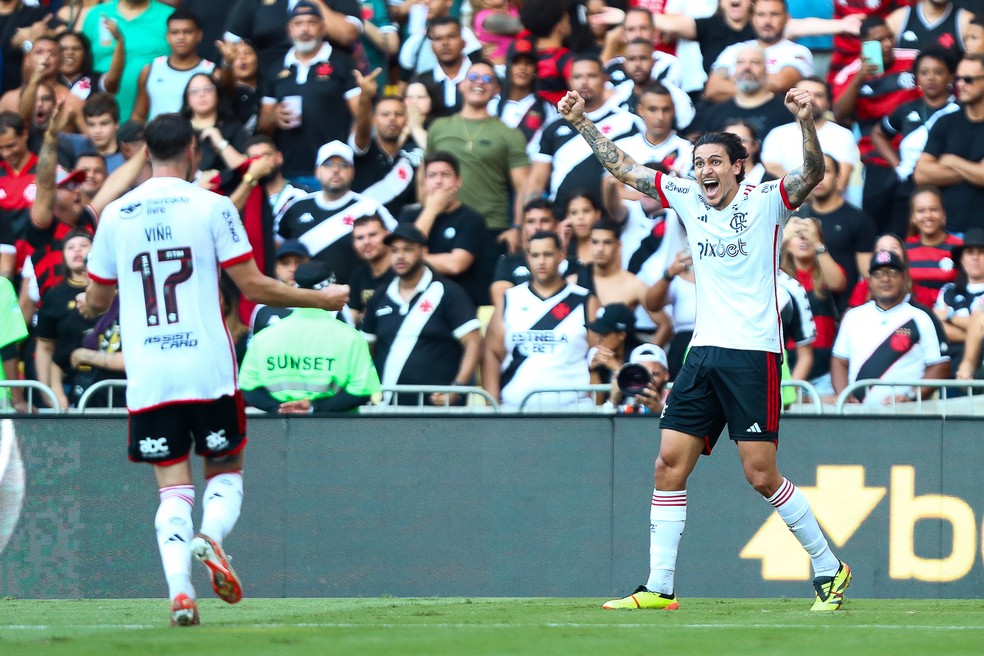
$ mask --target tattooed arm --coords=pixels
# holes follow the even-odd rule
[[[637,163],[609,139],[601,134],[593,122],[584,115],[584,101],[576,91],[569,91],[558,104],[558,112],[574,126],[591,147],[595,155],[604,166],[609,171],[620,181],[654,198],[659,199],[655,178],[655,171]]]
[[[825,170],[825,163],[812,113],[813,109],[809,92],[794,88],[787,92],[785,102],[788,109],[796,116],[801,128],[803,139],[803,165],[786,174],[783,183],[792,206],[797,207],[805,201],[813,189],[823,178]]]

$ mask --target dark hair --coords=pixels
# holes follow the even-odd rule
[[[647,47],[651,50],[653,50],[653,43],[647,39],[641,38],[634,38],[626,44],[626,47],[633,45],[642,45]]]
[[[359,217],[354,220],[352,225],[353,229],[357,227],[361,227],[375,222],[379,224],[385,231],[389,231],[381,217],[378,214],[374,213],[373,214],[365,215]]]
[[[189,90],[191,86],[197,78],[204,77],[214,86],[217,97],[216,120],[216,126],[220,125],[225,122],[236,121],[236,116],[232,107],[232,103],[223,85],[219,84],[211,75],[203,72],[199,72],[192,75],[185,87],[182,96],[182,105],[179,113],[184,117],[190,120],[192,118],[193,112],[188,101],[189,95]]]
[[[79,154],[76,159],[76,167],[80,159],[87,158],[96,158],[100,159],[105,166],[106,160],[104,155],[94,150],[89,149]]]
[[[550,211],[552,215],[552,204],[546,198],[538,197],[539,198],[534,198],[526,202],[522,209],[523,214],[531,210],[538,209]]]
[[[726,132],[706,132],[693,141],[693,157],[696,157],[696,152],[697,148],[703,145],[714,144],[721,145],[725,150],[732,164],[742,159],[742,169],[736,177],[738,183],[743,181],[745,176],[744,161],[749,158],[749,154],[737,134]]]
[[[587,61],[597,64],[600,70],[604,73],[605,69],[604,65],[601,61],[598,56],[587,53],[576,54],[571,63],[572,68],[576,63]]]
[[[63,245],[72,239],[79,237],[83,237],[89,240],[90,242],[93,241],[93,234],[86,229],[81,227],[77,227],[70,230],[62,239]]]
[[[261,144],[270,146],[275,150],[279,150],[275,141],[275,140],[268,135],[264,134],[254,134],[245,142],[245,148],[247,149],[252,146]]]
[[[828,157],[832,164],[833,172],[834,170],[835,176],[839,177],[841,168],[840,162],[834,157],[828,153],[823,153],[823,157],[825,158],[825,164]]]
[[[193,11],[186,8],[179,7],[173,10],[166,20],[166,23],[169,28],[172,22],[182,20],[192,22],[198,30],[202,29],[200,20],[197,14]]]
[[[829,100],[832,96],[830,87],[824,79],[818,76],[815,75],[803,78],[800,82],[810,82],[822,85]]]
[[[638,94],[638,98],[640,98],[646,94],[650,94],[673,97],[668,88],[659,82],[653,81],[647,81]]]
[[[425,171],[430,164],[437,162],[442,162],[448,164],[452,169],[456,176],[460,177],[460,164],[458,158],[450,152],[438,150],[427,154],[423,161]]]
[[[26,125],[24,119],[19,113],[7,110],[0,112],[0,133],[5,132],[11,128],[17,136],[22,136],[26,131]]]
[[[55,36],[61,47],[61,40],[68,36],[76,38],[82,45],[84,52],[80,69],[80,74],[85,77],[96,78],[95,74],[93,70],[94,64],[91,41],[84,33],[76,31],[63,31]]]
[[[963,55],[963,60],[972,61],[979,63],[984,68],[984,53],[972,53]]]
[[[869,15],[863,19],[860,25],[859,34],[862,39],[872,29],[879,27],[888,27],[884,17],[876,15]]]
[[[462,26],[459,19],[449,15],[433,18],[432,20],[428,21],[426,33],[427,38],[430,39],[431,31],[434,27],[453,25],[457,27],[460,37],[462,33]]]
[[[919,195],[925,193],[929,193],[935,196],[939,200],[942,205],[943,201],[942,191],[937,186],[930,184],[921,184],[914,187],[910,195],[910,204]]]
[[[374,110],[379,107],[380,104],[386,101],[394,101],[399,102],[405,106],[406,101],[404,96],[399,94],[391,93],[387,93],[378,98],[374,100],[374,104],[373,106]]]
[[[528,243],[532,243],[533,241],[543,239],[548,239],[552,241],[558,250],[562,250],[562,242],[557,232],[540,230],[536,232],[529,238]]]
[[[597,194],[590,190],[581,188],[575,190],[568,196],[564,206],[564,214],[566,215],[571,203],[576,199],[583,198],[589,202],[593,207],[596,210],[604,214],[604,207]]]
[[[556,0],[525,0],[522,4],[519,15],[521,23],[530,33],[533,39],[548,37],[555,28],[567,15],[567,3]]]
[[[83,118],[92,118],[106,114],[109,114],[114,123],[119,123],[120,114],[119,105],[115,97],[111,94],[104,92],[97,92],[90,95],[86,100],[82,109]]]
[[[620,224],[604,216],[592,226],[591,231],[598,230],[611,232],[617,239],[620,238],[622,227]]]
[[[928,45],[922,49],[916,57],[913,64],[912,73],[916,74],[921,63],[924,59],[928,58],[937,60],[943,63],[951,75],[955,73],[958,62],[952,50],[943,47],[938,44],[934,43]],[[984,28],[984,22],[979,22],[978,25]],[[980,19],[975,18],[972,23]]]
[[[196,141],[194,131],[189,120],[181,115],[173,113],[159,114],[145,127],[145,140],[152,159],[160,161],[168,161],[176,158]]]
[[[730,132],[727,128],[734,126],[744,127],[749,133],[751,140],[756,143],[762,142],[757,128],[753,123],[746,119],[742,118],[735,118],[728,121],[723,127],[723,131]],[[756,155],[749,151],[748,161],[752,161],[753,165],[757,165],[760,161],[760,155]]]

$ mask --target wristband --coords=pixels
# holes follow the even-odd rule
[[[230,145],[230,143],[228,140],[224,140],[219,144],[218,149],[220,153],[222,151]]]
[[[248,173],[243,175],[242,180],[244,182],[250,187],[254,187],[259,183],[254,176]]]
[[[825,245],[821,244],[816,247],[815,252],[818,256],[823,254],[827,252],[827,249]]]
[[[662,278],[668,282],[671,282],[672,280],[675,276],[671,274],[669,269],[665,269]]]

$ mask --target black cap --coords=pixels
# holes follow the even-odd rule
[[[144,141],[144,130],[145,126],[142,122],[135,120],[128,120],[119,127],[117,134],[117,139],[119,143],[130,143]]]
[[[600,334],[608,334],[612,332],[621,332],[634,330],[635,326],[635,316],[633,310],[623,303],[614,303],[606,306],[601,309],[596,320],[586,325],[588,329]]]
[[[305,289],[320,289],[329,284],[334,283],[334,272],[332,267],[326,263],[315,260],[298,265],[294,275],[295,282],[297,286]]]
[[[959,266],[961,257],[965,248],[969,247],[984,248],[984,229],[975,227],[967,230],[964,237],[963,243],[952,250],[952,259],[954,263]]]
[[[300,16],[309,15],[313,15],[320,18],[322,15],[317,6],[313,3],[307,0],[301,0],[296,3],[291,11],[289,18],[290,19]]]
[[[427,245],[427,238],[416,226],[411,223],[401,223],[390,233],[385,237],[383,241],[385,245],[389,246],[395,241],[399,239],[405,240],[411,243],[423,245]]]
[[[303,257],[310,257],[309,249],[300,241],[295,239],[293,240],[287,240],[283,242],[276,252],[276,260],[287,255],[295,255]]]
[[[884,250],[876,252],[872,255],[870,267],[870,271],[885,267],[894,268],[900,271],[906,271],[906,267],[904,261],[895,252]]]
[[[524,57],[537,61],[537,55],[532,42],[524,39],[516,39],[509,47],[507,53],[507,60],[511,62],[519,58]]]

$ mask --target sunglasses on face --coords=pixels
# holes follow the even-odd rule
[[[984,78],[984,75],[979,75],[975,76],[965,75],[961,76],[959,75],[954,77],[954,82],[960,82],[966,84],[972,84],[980,79]]]
[[[481,82],[484,84],[491,84],[495,79],[494,75],[486,74],[469,73],[466,79],[471,82]]]

